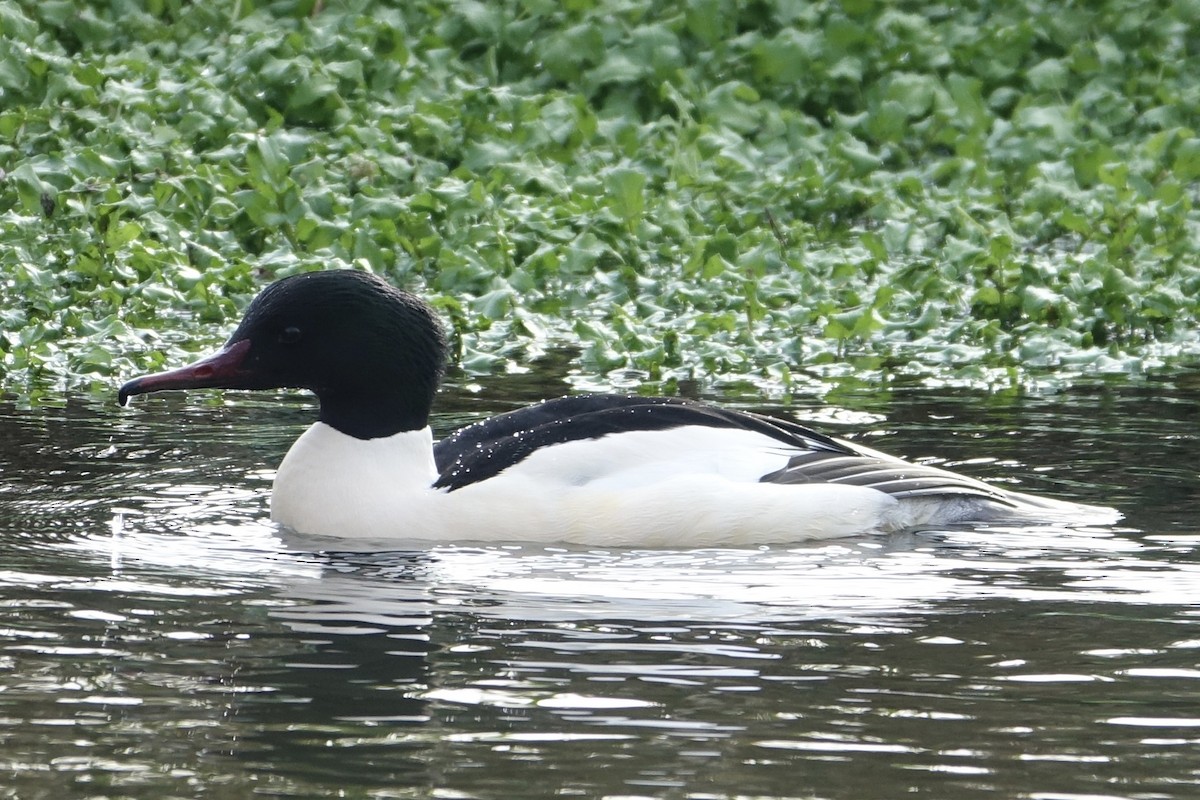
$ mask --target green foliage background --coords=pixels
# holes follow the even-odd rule
[[[1200,2],[969,0],[959,3],[688,0],[445,0],[310,2],[0,0],[0,370],[4,390],[56,392],[174,363],[221,340],[256,289],[275,277],[313,268],[366,267],[432,299],[456,328],[460,363],[469,371],[491,371],[559,345],[579,348],[574,367],[603,385],[628,371],[653,388],[692,378],[786,390],[800,380],[907,379],[995,384],[1127,372],[1199,349]]]

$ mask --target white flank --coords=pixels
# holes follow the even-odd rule
[[[272,519],[299,532],[332,536],[450,541],[570,542],[603,546],[707,546],[781,543],[882,532],[975,517],[982,502],[967,498],[923,498],[901,501],[876,490],[842,484],[779,484],[758,482],[761,476],[784,466],[794,451],[769,437],[743,430],[693,426],[660,431],[628,432],[542,448],[498,475],[451,492],[429,488],[437,477],[429,428],[374,440],[357,440],[318,422],[297,440],[278,469],[272,497]],[[1091,508],[1038,500],[1064,509],[1095,510]]]
[[[826,484],[780,485],[758,482],[759,476],[784,466],[789,450],[766,437],[746,431],[695,427],[619,434],[544,448],[497,476],[452,492],[429,488],[437,476],[432,457],[432,438],[429,429],[373,440],[357,440],[318,422],[297,440],[278,469],[272,497],[272,519],[299,532],[337,536],[455,541],[527,541],[650,546],[773,543],[852,535],[878,530],[899,503],[876,490]]]

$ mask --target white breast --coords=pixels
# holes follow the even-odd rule
[[[346,435],[319,421],[298,438],[286,455],[275,476],[271,501],[272,519],[299,532],[337,536],[404,537],[406,521],[412,514],[400,513],[408,497],[420,502],[437,476],[432,451],[432,435],[429,428],[377,439],[362,440]]]

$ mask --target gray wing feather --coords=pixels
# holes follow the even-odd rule
[[[828,451],[808,451],[792,457],[784,468],[761,477],[760,482],[788,484],[805,483],[836,483],[873,488],[898,498],[926,497],[946,495],[980,497],[1014,506],[1010,493],[982,482],[932,467],[864,454],[847,455]]]

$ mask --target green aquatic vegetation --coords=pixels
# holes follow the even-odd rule
[[[458,363],[470,373],[506,369],[554,348],[570,348],[581,385],[637,383],[658,391],[688,380],[783,391],[855,381],[913,380],[983,384],[1065,383],[1100,372],[1135,373],[1199,350],[1200,220],[1196,207],[1200,178],[1199,3],[1110,0],[1067,7],[1041,0],[957,4],[692,0],[647,4],[628,0],[341,2],[90,3],[0,0],[0,373],[6,390],[55,392],[178,361],[227,330],[256,289],[274,277],[314,268],[365,268],[429,297],[454,327]]]

